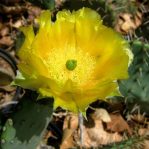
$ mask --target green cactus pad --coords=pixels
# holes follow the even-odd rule
[[[51,118],[52,111],[53,107],[52,108],[53,102],[53,100],[46,99],[46,105],[41,99],[39,102],[35,101],[25,98],[24,97],[18,107],[18,111],[16,111],[12,117],[12,120],[8,119],[4,127],[3,126],[3,131],[1,137],[1,145],[2,149],[36,149],[37,146],[40,142],[42,140],[43,134]],[[42,102],[45,104],[38,103],[41,102]]]
[[[121,81],[120,81],[119,85],[120,89],[120,92],[128,99],[128,103],[131,102],[134,104],[134,103],[138,103],[141,107],[141,111],[142,109],[144,113],[145,112],[149,113],[148,105],[149,103],[149,65],[149,44],[144,44],[143,42],[139,41],[134,41],[132,44],[132,51],[134,54],[134,59],[130,67],[129,68],[129,79]]]

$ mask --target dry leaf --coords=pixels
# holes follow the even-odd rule
[[[11,46],[14,42],[11,38],[10,36],[3,36],[0,40],[0,45],[4,45]]]
[[[139,135],[142,136],[149,136],[149,129],[145,128],[140,128],[138,132]],[[145,140],[143,144],[144,144],[144,149],[149,149],[149,140]]]
[[[15,22],[11,24],[11,26],[18,29],[19,28],[22,26],[23,26],[23,20],[20,19]]]
[[[145,135],[149,135],[149,129],[145,128],[140,128],[138,132],[139,135],[141,136]]]
[[[141,123],[145,123],[146,119],[144,115],[138,114],[134,114],[136,115],[131,115],[131,119],[135,121],[136,122]]]
[[[115,142],[118,142],[122,140],[122,136],[116,132],[117,133],[110,133],[104,130],[103,124],[101,120],[95,120],[94,123],[95,121],[95,126],[92,128],[86,128],[87,134],[86,136],[88,137],[84,138],[84,146],[87,147],[98,147],[100,145],[104,145]],[[87,138],[89,139],[86,139]]]
[[[15,76],[14,71],[8,62],[1,57],[0,58],[0,79],[1,77],[0,82],[0,86],[4,86],[10,84]]]
[[[92,115],[92,117],[95,117],[92,119],[99,119],[103,121],[104,122],[111,122],[111,118],[109,114],[105,109],[101,108],[97,109],[95,111]]]
[[[143,17],[142,13],[138,11],[134,16],[132,14],[128,13],[124,13],[120,14],[116,24],[115,29],[119,32],[123,34],[133,34],[135,29],[136,29],[141,25],[142,21],[142,17]]]
[[[72,114],[68,114],[70,115],[67,115],[64,121],[63,128],[63,130],[67,128],[72,129],[77,129],[78,127],[78,115]]]
[[[111,120],[111,122],[107,123],[107,130],[109,130],[113,132],[124,132],[126,129],[127,131],[131,136],[132,132],[128,124],[127,123],[120,114],[110,114]]]
[[[3,26],[5,27],[1,28],[0,32],[0,36],[3,36],[1,37],[8,35],[9,33],[9,28],[7,26]]]
[[[78,116],[73,114],[69,114],[71,115],[67,115],[64,121],[63,128],[63,132],[62,143],[60,147],[62,149],[70,148],[70,147],[74,146],[73,137],[74,131],[77,130],[78,126]]]
[[[73,129],[65,129],[63,132],[62,145],[61,143],[60,149],[64,149],[69,148],[74,146],[74,144],[72,134],[73,134],[75,130]]]
[[[0,68],[0,86],[5,86],[10,84],[13,80],[12,76],[9,75],[5,70],[5,69]]]
[[[144,149],[149,149],[149,140],[145,140],[144,143]]]

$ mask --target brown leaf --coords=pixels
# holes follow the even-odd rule
[[[111,118],[109,114],[105,109],[101,108],[97,109],[96,109],[94,113],[93,112],[92,117],[94,117],[94,119],[99,119],[103,121],[104,122],[110,122],[111,120]]]
[[[144,143],[144,149],[149,149],[149,140],[145,140]]]
[[[62,143],[60,147],[60,149],[64,149],[69,148],[73,146],[74,146],[72,134],[73,134],[75,130],[73,129],[68,129],[68,128],[64,130],[63,133]]]
[[[19,27],[23,26],[23,20],[20,19],[10,25],[13,27],[16,28],[21,28]]]
[[[120,114],[110,114],[111,120],[111,122],[107,123],[107,130],[109,130],[113,132],[124,132],[126,130],[131,136],[132,132],[128,124],[127,123]]]
[[[133,33],[135,29],[136,29],[141,25],[142,21],[142,13],[138,11],[135,15],[133,15],[129,13],[124,13],[120,14],[116,24],[115,28],[117,31],[122,33],[123,34],[129,34],[127,33],[131,34]]]
[[[62,143],[60,147],[62,149],[70,148],[70,147],[74,146],[73,137],[74,132],[78,127],[78,116],[73,114],[69,114],[71,115],[67,115],[64,121],[63,128],[63,132]]]
[[[7,72],[6,74],[6,70],[5,72],[1,67],[0,69],[0,79],[1,77],[0,82],[0,86],[4,86],[9,85],[12,81],[13,80],[12,76],[10,76]]]
[[[85,132],[84,137],[84,146],[89,148],[92,147],[98,147],[100,145],[104,145],[115,142],[118,142],[122,140],[122,136],[116,132],[114,133],[110,133],[104,130],[103,124],[101,120],[95,120],[94,123],[95,121],[95,126],[91,128],[86,128],[86,130],[82,132]]]
[[[10,36],[3,36],[0,40],[0,45],[2,45],[11,46],[14,42],[11,38]]]
[[[139,135],[141,136],[145,135],[149,135],[149,129],[145,128],[140,128],[138,132]]]
[[[140,128],[138,132],[139,135],[142,136],[149,136],[149,129],[145,128]],[[149,140],[146,139],[143,144],[144,144],[144,149],[149,149]]]
[[[144,123],[144,125],[147,120],[145,116],[141,114],[133,114],[135,115],[131,115],[131,119],[136,122],[140,123]]]
[[[2,4],[0,6],[0,12],[4,14],[18,14],[25,11],[27,8],[24,6],[18,6],[20,5],[12,6],[6,6]]]
[[[0,86],[4,86],[10,84],[15,76],[14,71],[8,62],[1,57],[0,58],[0,79],[1,77],[0,82]]]
[[[6,86],[0,86],[0,90],[6,91],[7,92],[11,92],[16,90],[16,87],[8,85]]]
[[[0,33],[0,34],[2,37],[8,35],[9,33],[9,28],[7,26],[3,26],[3,28],[1,28]]]
[[[67,115],[64,121],[63,128],[63,130],[67,128],[72,129],[77,129],[78,125],[78,115],[72,114],[68,114],[70,115]]]

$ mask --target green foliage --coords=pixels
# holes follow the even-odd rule
[[[52,113],[52,109],[53,101],[48,99],[46,99],[46,103],[43,101],[39,101],[44,103],[40,103],[36,101],[30,100],[26,98],[24,98],[18,107],[18,111],[17,111],[12,115],[11,119],[8,119],[4,125],[1,137],[1,143],[2,149],[36,149],[37,146],[40,142],[42,140],[43,134],[51,118]]]
[[[149,9],[148,12],[144,13],[143,16],[143,20],[142,25],[135,31],[137,32],[135,32],[138,37],[142,39],[143,37],[144,41],[148,41],[149,43],[149,22],[148,24],[149,18],[149,14],[148,16],[149,12]],[[149,4],[148,5],[149,7]]]
[[[17,36],[17,39],[15,43],[15,49],[18,50],[20,49],[25,40],[25,35],[21,32],[19,32]]]
[[[30,2],[43,8],[44,9],[48,9],[53,10],[55,7],[55,0],[27,0]]]
[[[147,138],[148,140],[148,136],[141,136],[143,137],[139,136],[136,136],[132,137],[124,141],[121,141],[121,142],[109,145],[102,148],[100,149],[144,149],[144,142]]]
[[[119,19],[120,14],[127,13],[129,13],[133,15],[134,17],[137,12],[138,8],[137,3],[136,1],[128,0],[106,0],[105,3],[105,9],[108,10],[110,11],[108,12],[110,12],[113,19],[112,18],[113,22],[112,22],[113,24],[111,25],[115,26],[117,22],[118,17]],[[101,0],[99,1],[103,1],[105,0]]]
[[[119,1],[115,0],[109,0],[111,1],[107,0],[104,2],[106,2],[106,6],[110,8],[110,9],[114,11],[112,12],[116,14],[115,15],[121,12],[125,12],[132,13],[132,14],[136,12],[137,10],[137,3],[135,1],[129,0],[123,0]]]
[[[128,102],[137,103],[143,107],[141,109],[145,111],[145,112],[149,112],[148,106],[149,102],[149,82],[148,84],[149,76],[149,44],[144,44],[143,42],[136,40],[137,41],[133,41],[131,46],[133,54],[134,54],[134,59],[130,67],[129,68],[129,75],[130,75],[129,79],[122,81],[121,80],[119,84],[121,93],[128,99]]]

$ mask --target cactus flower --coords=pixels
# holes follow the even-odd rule
[[[25,36],[25,40],[18,53],[21,62],[18,64],[19,72],[15,80],[16,84],[25,88],[35,90],[43,97],[54,97],[54,106],[55,108],[59,106],[74,112],[84,112],[88,105],[92,102],[98,99],[104,99],[117,91],[118,89],[117,79],[124,79],[128,77],[128,67],[133,55],[129,52],[128,44],[122,38],[120,35],[110,28],[103,25],[100,15],[95,11],[88,8],[83,8],[79,10],[71,12],[67,10],[59,11],[56,16],[56,22],[51,22],[51,15],[49,11],[44,11],[38,19],[39,27],[37,34],[34,33],[33,26],[25,27],[21,28]]]

